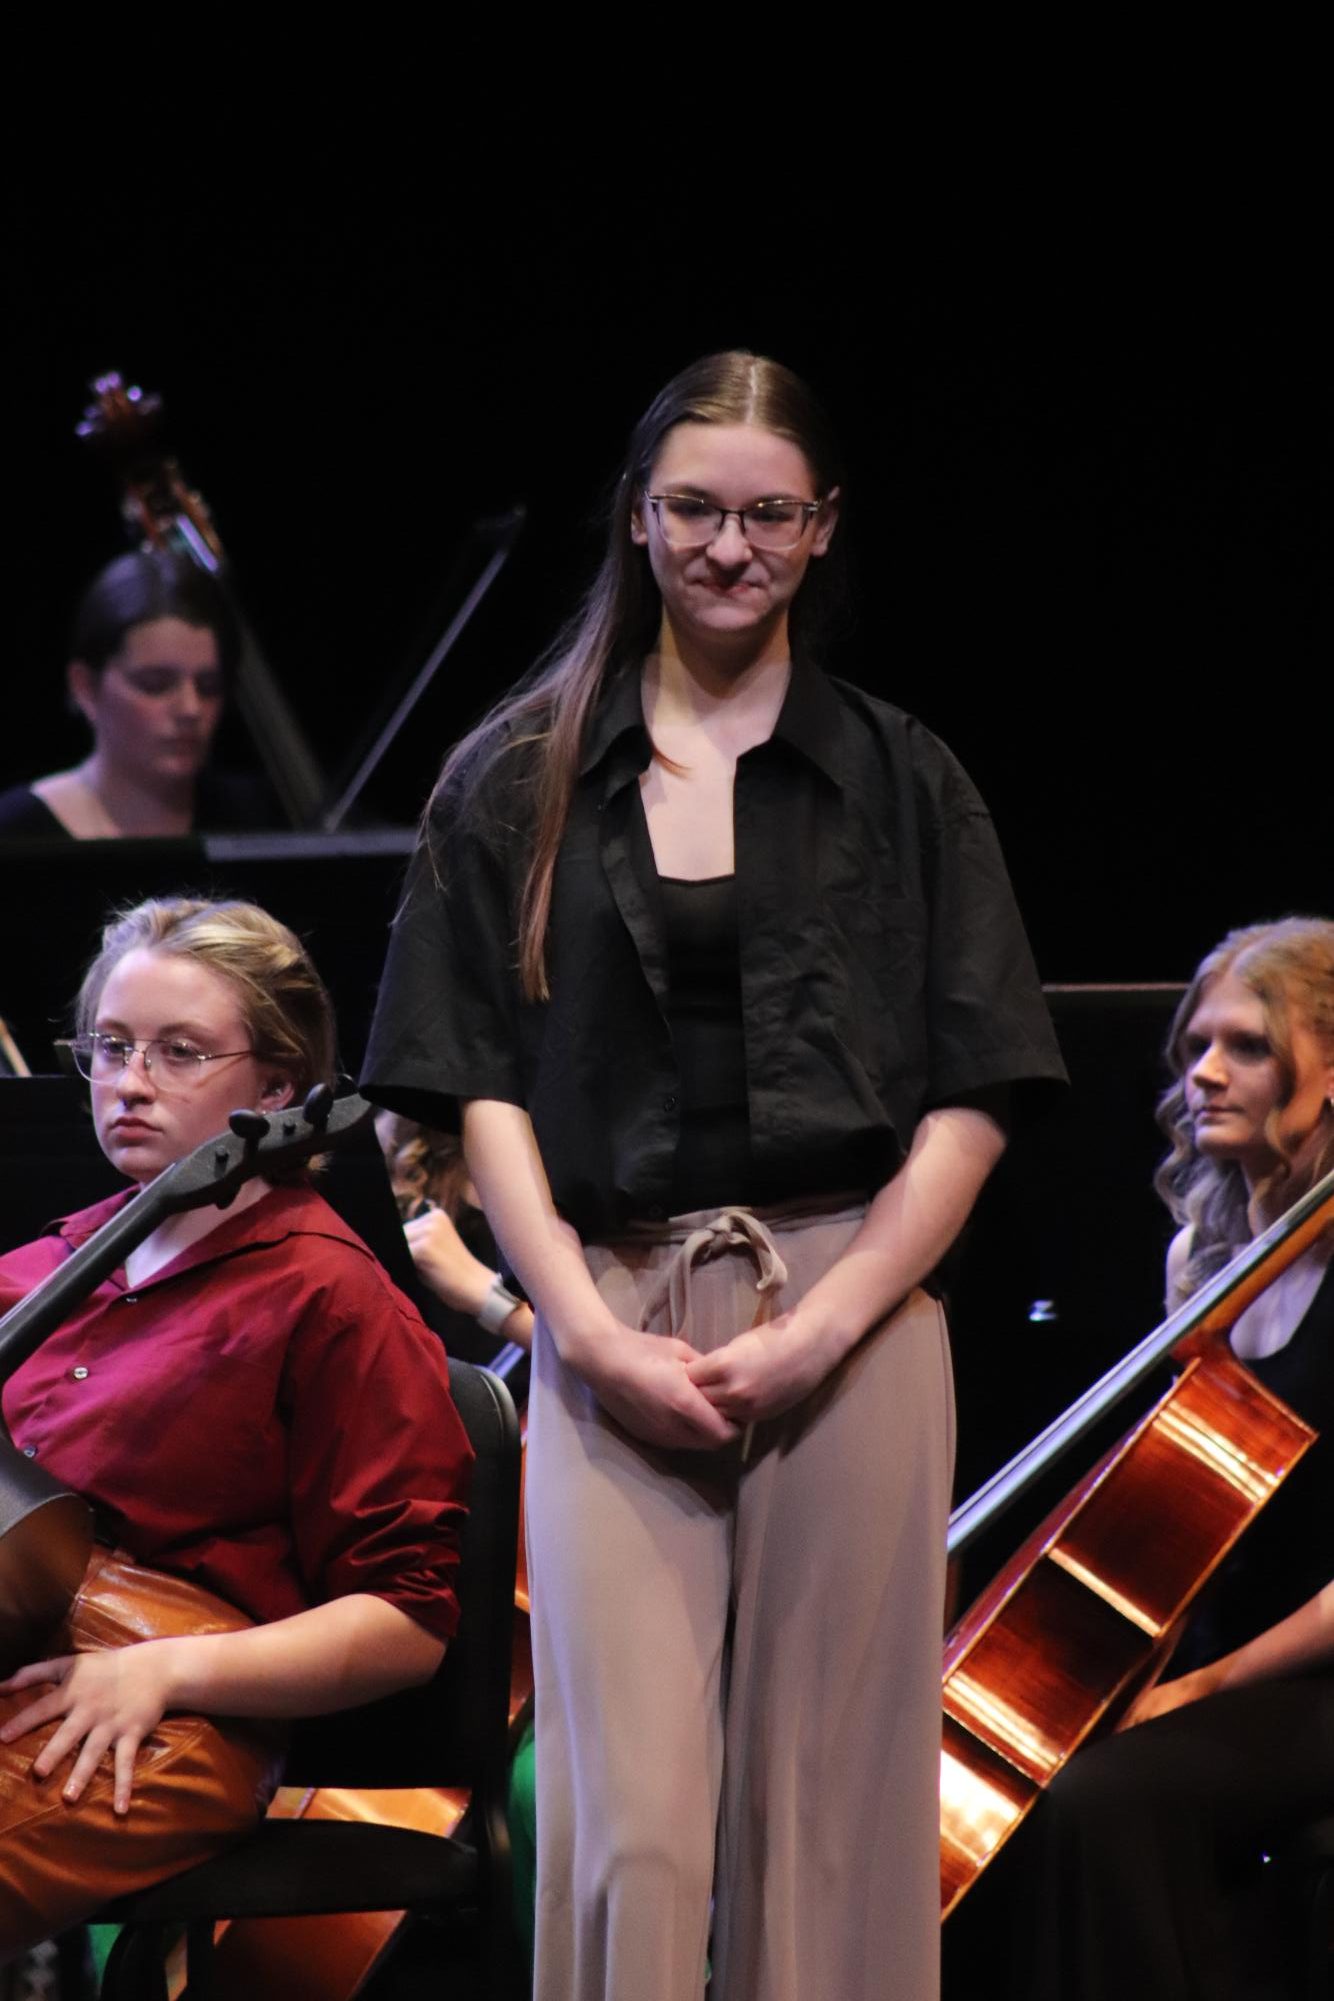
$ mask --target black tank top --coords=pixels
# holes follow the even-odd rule
[[[1246,1367],[1320,1434],[1222,1566],[1193,1615],[1172,1672],[1200,1666],[1240,1646],[1297,1609],[1334,1578],[1334,1264],[1333,1260],[1297,1329],[1287,1344],[1271,1356],[1247,1360]]]
[[[735,875],[698,880],[658,877],[668,960],[668,1017],[679,1074],[680,1128],[672,1195],[672,1213],[753,1200]]]

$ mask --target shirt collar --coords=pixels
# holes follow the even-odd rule
[[[237,1253],[275,1244],[295,1235],[318,1235],[345,1242],[370,1257],[362,1240],[314,1190],[304,1185],[280,1185],[269,1189],[257,1204],[224,1215],[215,1227],[160,1268],[137,1289],[142,1290],[189,1267],[218,1261]],[[58,1221],[54,1230],[73,1250],[77,1250],[137,1194],[132,1188]]]
[[[56,1219],[44,1227],[44,1235],[57,1235],[73,1249],[81,1248],[104,1223],[108,1221],[133,1198],[138,1191],[132,1187],[120,1191],[96,1204]]]
[[[651,747],[643,713],[640,668],[631,662],[621,667],[602,695],[588,730],[580,767],[580,777],[588,776],[616,748],[624,751],[626,766],[634,757],[633,769],[638,772],[646,768],[651,758]],[[619,769],[622,760],[619,754],[616,763]]]
[[[823,671],[798,656],[793,662],[788,688],[772,735],[812,762],[837,785],[843,783],[843,707],[835,688]],[[621,669],[595,710],[580,765],[580,777],[587,776],[616,748],[619,755],[609,769],[609,791],[618,777],[622,780],[647,768],[652,751],[643,713],[640,670],[632,665]]]
[[[811,762],[836,784],[842,786],[847,765],[844,758],[844,706],[833,684],[822,670],[798,656],[794,659],[788,688],[771,740],[781,741]]]

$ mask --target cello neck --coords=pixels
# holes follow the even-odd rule
[[[230,1127],[160,1174],[0,1319],[0,1384],[36,1350],[80,1302],[169,1216],[210,1205],[225,1209],[243,1183],[255,1176],[286,1171],[335,1143],[370,1115],[370,1105],[355,1093],[335,1102],[327,1086],[318,1086],[308,1095],[304,1108],[289,1107],[269,1116],[249,1111],[233,1113]]]
[[[1226,1333],[1243,1311],[1334,1222],[1334,1173],[1333,1169],[1085,1392],[1032,1441],[951,1514],[947,1546],[951,1556],[961,1553],[1045,1472],[1176,1349],[1188,1354]]]

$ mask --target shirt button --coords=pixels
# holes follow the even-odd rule
[[[81,1381],[87,1378],[89,1374],[89,1370],[86,1366],[80,1365],[73,1368],[71,1372],[73,1379],[77,1381]]]
[[[127,1305],[132,1305],[138,1302],[138,1295],[135,1293],[127,1293],[123,1298],[123,1303]]]
[[[663,1100],[663,1109],[668,1112],[673,1112],[677,1107],[678,1100],[675,1094],[668,1093]]]
[[[24,1456],[30,1459],[36,1458],[37,1453],[37,1448],[32,1445],[28,1445],[22,1448]]]

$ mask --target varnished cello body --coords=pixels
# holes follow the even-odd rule
[[[950,1632],[944,1651],[941,1807],[941,1913],[948,1916],[1080,1743],[1120,1719],[1129,1700],[1154,1679],[1168,1658],[1181,1620],[1198,1592],[1314,1440],[1316,1434],[1231,1354],[1227,1332],[1247,1305],[1334,1222],[1334,1179],[1331,1174],[1227,1267],[957,1514],[950,1528],[955,1552],[1169,1352],[1183,1365],[1177,1380],[1156,1406],[1066,1497]]]

